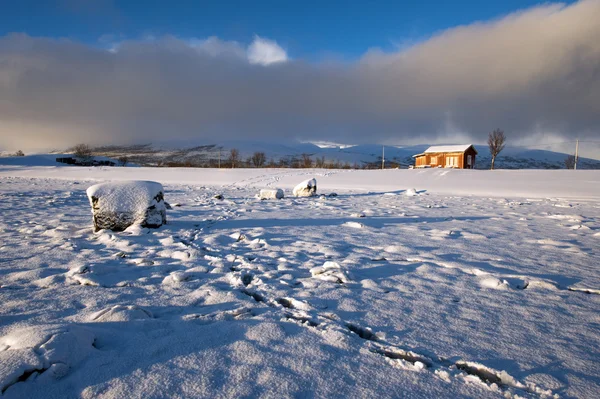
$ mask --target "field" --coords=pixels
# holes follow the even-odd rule
[[[415,170],[362,171],[253,169],[243,170],[2,166],[0,170],[0,390],[6,398],[329,397],[591,398],[600,396],[600,173],[593,171],[493,171]],[[164,184],[169,224],[158,229],[130,228],[123,232],[92,231],[90,206],[84,190],[95,182],[126,179],[153,180]],[[319,197],[293,198],[290,191],[297,182],[316,177]],[[285,199],[261,201],[254,196],[264,187],[285,188]]]

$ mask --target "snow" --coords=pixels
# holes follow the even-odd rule
[[[99,210],[103,212],[130,212],[138,214],[143,214],[149,206],[155,205],[155,197],[164,191],[160,183],[149,181],[126,181],[124,182],[116,182],[97,184],[89,187],[86,192],[92,206],[92,197],[98,198],[100,201],[98,205]]]
[[[454,145],[436,146],[432,146],[428,148],[423,152],[426,153],[441,153],[448,152],[446,153],[459,152],[463,152],[467,150],[468,148],[472,146],[472,144],[465,144],[461,145]]]
[[[317,182],[315,178],[313,178],[304,181],[295,186],[293,190],[293,195],[296,197],[308,197],[316,195],[317,189]]]
[[[280,199],[284,197],[284,191],[281,189],[261,189],[258,197],[261,199]]]
[[[105,397],[403,397],[536,398],[600,396],[600,335],[598,328],[600,305],[600,173],[591,171],[475,171],[441,170],[355,171],[258,169],[225,171],[196,169],[8,167],[0,168],[0,304],[0,397],[12,398]],[[147,179],[159,181],[170,203],[181,205],[168,210],[169,223],[157,229],[131,228],[121,232],[92,232],[86,188],[95,183]],[[298,181],[315,177],[319,180],[320,197],[260,201],[255,194],[262,188],[291,190]]]

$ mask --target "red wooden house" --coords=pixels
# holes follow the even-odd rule
[[[424,152],[420,154],[414,155],[416,168],[442,167],[449,168],[474,169],[477,152],[472,144],[467,144],[463,145],[435,146],[430,147]]]

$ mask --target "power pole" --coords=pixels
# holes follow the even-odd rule
[[[386,147],[382,146],[382,169],[386,168],[385,167],[384,164],[385,166],[385,148]]]
[[[575,156],[574,165],[574,170],[578,169],[577,168],[578,157],[579,139],[577,139],[576,144]]]

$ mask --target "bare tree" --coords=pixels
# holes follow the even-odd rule
[[[120,157],[119,156],[118,160],[120,164],[120,165],[124,167],[128,162],[128,157],[124,155]]]
[[[18,157],[22,156],[26,156],[25,155],[22,150],[19,150],[13,155]]]
[[[564,161],[565,163],[565,167],[568,169],[574,169],[575,167],[575,156],[573,155],[568,155]]]
[[[324,168],[325,166],[325,156],[320,156],[322,157],[317,157],[315,163],[316,168]]]
[[[258,168],[264,166],[264,165],[266,161],[266,156],[264,152],[254,152],[254,153],[251,158],[252,164],[256,167]]]
[[[310,154],[303,153],[302,155],[301,153],[301,167],[306,168],[311,168],[313,163],[312,159]]]
[[[86,144],[79,144],[70,149],[72,150],[75,157],[79,158],[84,161],[89,161],[92,157],[92,150],[90,146]]]
[[[505,132],[499,129],[495,129],[493,132],[489,133],[488,140],[488,144],[491,157],[491,170],[495,169],[494,168],[495,160],[498,154],[504,149],[505,145],[506,138],[504,133]]]
[[[239,161],[240,156],[239,151],[239,150],[234,148],[230,150],[229,160],[232,168],[235,168],[236,165]]]

